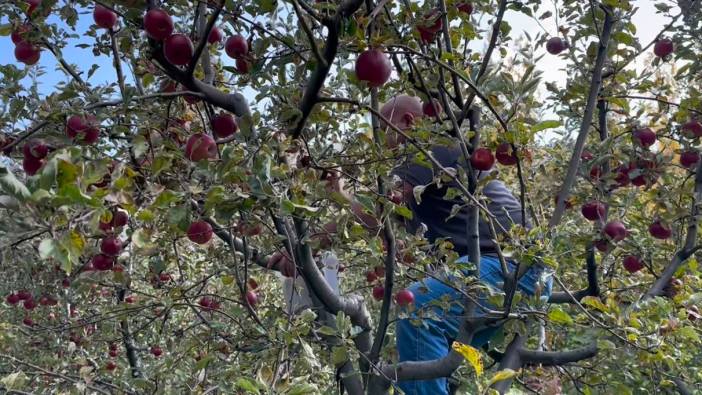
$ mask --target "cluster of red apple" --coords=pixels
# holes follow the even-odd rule
[[[55,306],[59,302],[51,296],[43,295],[38,299],[38,303],[30,292],[26,290],[21,290],[15,293],[11,293],[6,296],[6,302],[10,305],[17,305],[21,302],[24,309],[29,312],[35,309],[38,305],[45,306]],[[27,326],[34,326],[34,321],[27,314],[22,321]]]
[[[502,143],[497,146],[494,156],[490,149],[483,147],[475,149],[470,158],[470,162],[474,170],[487,171],[493,167],[495,160],[505,166],[512,166],[517,164],[518,159],[516,153],[513,149],[511,144],[507,143]]]
[[[385,270],[383,266],[376,266],[373,270],[366,271],[366,281],[372,284],[376,282],[376,284],[372,289],[372,295],[375,300],[380,301],[384,298],[385,289],[383,285],[377,283],[381,280],[385,277]],[[414,295],[409,289],[402,289],[395,294],[394,298],[396,303],[401,306],[405,306],[414,302]]]
[[[98,225],[100,230],[108,234],[100,241],[100,254],[93,256],[90,262],[82,269],[87,272],[92,271],[106,271],[111,270],[117,272],[125,270],[121,265],[116,265],[116,258],[122,250],[123,244],[118,235],[119,229],[126,225],[129,217],[127,212],[118,208],[112,211],[110,221],[100,221]]]
[[[185,148],[185,154],[186,158],[194,162],[216,158],[217,153],[217,145],[214,139],[209,135],[202,133],[197,133],[188,138]],[[221,113],[212,119],[211,125],[213,133],[216,137],[225,138],[233,135],[238,129],[238,125],[235,119],[231,114],[225,113]]]
[[[11,33],[11,39],[15,46],[14,54],[17,61],[21,62],[27,65],[35,65],[40,59],[41,48],[31,41],[26,38],[26,35],[32,31],[32,28],[30,24],[22,24]],[[37,7],[41,4],[41,0],[24,0],[28,4],[27,17],[30,18]]]

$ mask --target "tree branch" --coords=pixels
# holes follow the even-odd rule
[[[596,342],[592,342],[592,343],[584,347],[578,349],[567,351],[550,352],[546,351],[537,351],[522,349],[518,353],[523,364],[535,364],[549,366],[562,365],[594,357],[598,352],[598,347]]]
[[[338,48],[342,21],[353,14],[362,4],[364,0],[344,0],[338,8],[334,16],[325,20],[325,25],[328,30],[323,56],[325,63],[319,63],[316,67],[309,79],[300,105],[300,110],[301,114],[300,118],[291,132],[293,138],[299,137],[309,116],[317,102],[319,93],[324,84],[336,55]]]
[[[693,199],[685,243],[681,249],[677,251],[672,260],[644,296],[644,300],[663,294],[664,290],[669,283],[675,273],[682,264],[700,248],[695,246],[698,232],[698,217],[700,214],[700,205],[702,202],[702,161],[700,161],[697,166],[696,170]]]
[[[208,43],[208,37],[213,28],[224,5],[225,1],[221,0],[218,6],[216,7],[214,12],[208,21],[206,26],[202,30],[202,26],[198,26],[199,41],[189,65],[186,71],[186,76],[192,77],[193,74],[202,53]],[[197,6],[201,8],[201,13],[200,18],[205,18],[206,3],[201,3]]]
[[[126,96],[125,95],[125,84],[124,77],[121,65],[121,61],[119,55],[119,50],[117,41],[115,37],[115,33],[114,29],[110,28],[109,31],[112,52],[113,52],[114,61],[114,65],[117,75],[119,88],[122,97]]]
[[[602,81],[602,71],[607,54],[607,50],[614,21],[611,8],[603,7],[605,14],[605,18],[602,30],[602,37],[599,44],[597,55],[594,66],[590,87],[583,118],[570,162],[567,171],[566,176],[558,196],[556,208],[549,222],[549,229],[557,226],[560,222],[565,210],[565,201],[575,181],[579,164],[594,113],[594,109]]]

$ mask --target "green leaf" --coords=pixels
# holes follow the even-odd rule
[[[342,364],[346,361],[348,360],[348,354],[346,348],[347,347],[339,346],[334,346],[332,349],[332,361],[335,366],[338,366]]]
[[[4,167],[0,167],[0,190],[19,200],[19,201],[23,201],[29,198],[31,194],[27,187],[15,177],[13,173],[3,166]]]
[[[0,25],[0,36],[7,36],[11,34],[12,30],[12,25],[9,23],[5,24]]]
[[[395,206],[394,211],[394,212],[403,217],[411,220],[413,218],[413,214],[411,210],[408,207],[404,206]]]
[[[570,315],[558,307],[554,307],[548,314],[548,317],[550,321],[555,323],[569,325],[573,325],[573,320]]]
[[[553,128],[555,128],[561,126],[561,122],[557,120],[546,120],[548,121],[543,121],[536,124],[531,127],[532,132],[534,133],[548,129]]]
[[[24,388],[29,378],[21,371],[15,372],[4,377],[0,380],[5,390],[13,390],[11,389],[18,390]]]
[[[65,251],[57,240],[51,239],[45,239],[40,242],[39,248],[39,252],[40,258],[45,259],[54,259],[60,263],[62,270],[67,273],[71,272],[72,267],[72,263],[68,255],[67,251]]]
[[[233,387],[246,391],[246,393],[260,394],[258,386],[256,382],[248,378],[244,377],[239,377],[235,382]]]
[[[314,394],[318,394],[319,390],[317,386],[313,384],[309,383],[301,383],[292,387],[287,393],[289,395],[299,395]]]
[[[195,367],[195,371],[198,371],[207,367],[208,365],[215,358],[211,355],[206,355],[198,361]]]
[[[605,313],[610,311],[609,310],[605,304],[601,302],[599,298],[592,296],[585,296],[581,301],[582,304],[588,306],[592,307],[600,311],[605,312]]]

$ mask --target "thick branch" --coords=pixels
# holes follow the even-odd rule
[[[203,30],[202,26],[198,26],[199,41],[185,75],[192,76],[202,53],[208,43],[208,37],[213,28],[224,5],[224,0],[222,0],[216,8]],[[202,13],[199,18],[205,18],[206,3],[200,3],[198,6]]]
[[[336,13],[332,18],[325,20],[328,33],[323,54],[323,58],[326,63],[318,63],[316,67],[308,81],[300,106],[301,115],[296,125],[291,132],[294,139],[299,137],[309,116],[317,102],[319,93],[323,86],[337,53],[339,42],[339,37],[342,26],[342,21],[354,13],[362,4],[364,0],[345,0],[338,8]]]
[[[586,263],[588,286],[584,289],[573,292],[553,292],[547,303],[572,303],[576,301],[579,302],[586,296],[593,296],[597,297],[600,293],[597,275],[597,266],[596,257],[593,245],[590,244],[587,252]]]
[[[594,357],[598,351],[597,343],[593,342],[587,346],[578,349],[567,351],[550,352],[546,351],[537,351],[522,349],[519,352],[522,363],[527,364],[537,364],[547,366],[563,365]]]
[[[508,346],[500,362],[499,370],[511,369],[516,371],[516,370],[520,369],[523,363],[521,357],[521,350],[526,342],[526,338],[516,333],[513,339]],[[492,388],[496,390],[501,394],[505,393],[509,390],[512,380],[508,379],[506,380],[498,381],[492,385]]]
[[[605,15],[605,19],[596,59],[594,66],[590,87],[583,118],[569,165],[567,171],[566,176],[558,196],[556,208],[549,223],[549,229],[557,226],[560,222],[565,210],[565,201],[575,181],[579,164],[594,113],[596,101],[600,88],[602,80],[602,71],[607,54],[607,50],[614,21],[611,9],[604,7]]]

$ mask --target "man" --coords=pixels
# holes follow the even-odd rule
[[[437,169],[414,163],[409,158],[402,164],[391,172],[402,180],[403,199],[414,215],[408,226],[413,233],[422,225],[426,228],[425,237],[432,243],[440,239],[450,241],[460,256],[459,263],[468,263],[468,245],[467,230],[468,210],[460,195],[450,199],[445,196],[448,188],[456,185],[452,182],[438,187],[434,182]],[[400,361],[432,360],[444,357],[457,333],[463,315],[462,294],[455,288],[460,288],[460,283],[450,287],[451,279],[428,278],[409,287],[415,296],[413,318],[417,318],[428,309],[433,309],[440,319],[422,319],[422,325],[415,325],[408,319],[399,320],[396,331],[396,342]],[[482,187],[482,194],[487,200],[487,207],[500,225],[495,224],[496,231],[511,229],[513,225],[522,223],[522,212],[520,203],[500,180],[491,180]],[[479,223],[479,242],[481,257],[478,275],[482,283],[497,290],[502,290],[502,271],[488,223],[482,214]],[[381,114],[394,125],[402,130],[410,128],[415,119],[422,116],[422,107],[418,98],[404,95],[395,97],[381,108]],[[551,278],[545,278],[543,266],[535,265],[528,269],[518,282],[518,289],[526,295],[534,295],[538,288],[544,288],[539,294],[549,296],[551,289]],[[433,380],[400,382],[399,386],[407,395],[436,395],[449,394],[447,377]],[[463,160],[460,148],[435,146],[431,149],[433,157],[445,168],[459,168]],[[486,344],[499,328],[489,328],[479,332],[473,337],[472,346],[477,347]],[[373,218],[362,212],[359,204],[353,202],[352,207],[359,219],[367,225],[373,225]],[[388,128],[386,143],[391,147],[403,143],[403,138]],[[452,301],[448,312],[434,305],[434,300]],[[413,189],[418,186],[425,187],[419,203],[414,199]],[[455,204],[465,207],[455,215],[451,216]],[[516,268],[516,262],[508,261],[510,272]],[[488,308],[484,298],[480,298],[481,305]],[[467,265],[464,272],[475,274]],[[483,172],[477,176],[482,179],[488,174]],[[482,311],[479,307],[474,314],[479,315]]]

